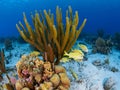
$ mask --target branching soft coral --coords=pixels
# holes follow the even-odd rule
[[[45,9],[44,12],[44,16],[36,11],[34,16],[32,13],[31,15],[33,23],[34,29],[32,29],[32,27],[27,20],[25,13],[23,13],[24,18],[24,22],[26,26],[26,28],[24,26],[20,21],[18,25],[17,23],[16,26],[20,34],[26,42],[30,43],[31,44],[35,47],[40,51],[42,52],[46,52],[48,44],[50,44],[54,52],[56,59],[57,59],[55,63],[58,64],[60,59],[61,59],[64,53],[64,51],[69,51],[74,44],[82,30],[85,25],[86,21],[86,19],[85,18],[82,24],[78,30],[77,29],[78,24],[79,22],[79,18],[77,10],[73,18],[71,6],[66,12],[66,24],[65,26],[62,22],[62,13],[61,8],[57,7],[56,10],[56,23],[54,23],[54,16],[50,11],[49,9],[48,13]],[[27,30],[25,29],[27,28]]]

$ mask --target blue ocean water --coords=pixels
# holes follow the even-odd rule
[[[70,6],[71,6],[74,12],[77,10],[79,14],[80,22],[82,22],[84,18],[87,18],[87,23],[84,29],[84,32],[95,33],[96,33],[97,30],[102,28],[103,29],[104,29],[106,33],[114,34],[116,32],[120,32],[120,0],[0,0],[0,37],[12,36],[16,36],[20,34],[18,32],[15,25],[19,22],[17,21],[22,21],[23,19],[22,13],[25,12],[30,22],[31,22],[30,13],[30,12],[34,12],[36,10],[41,10],[47,9],[45,10],[51,9],[52,12],[55,13],[55,9],[57,5],[62,8],[63,17],[64,15],[65,17],[65,12],[69,5]]]

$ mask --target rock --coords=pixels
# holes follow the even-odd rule
[[[114,86],[109,90],[117,90],[116,86]]]
[[[95,60],[92,64],[96,66],[101,66],[102,65],[101,60]]]
[[[118,72],[120,70],[115,67],[112,67],[111,70],[113,72]]]
[[[115,81],[112,77],[111,77],[107,78],[108,79],[104,82],[103,86],[105,90],[115,90],[114,88],[116,88],[114,86],[116,82]],[[113,88],[114,89],[112,89],[112,88]]]
[[[89,90],[99,90],[99,86],[97,84],[93,84],[90,88]]]

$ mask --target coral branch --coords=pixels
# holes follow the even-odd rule
[[[0,70],[3,74],[4,73],[6,72],[5,65],[5,59],[4,55],[4,51],[3,48],[0,52]]]

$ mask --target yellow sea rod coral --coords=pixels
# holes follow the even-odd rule
[[[41,14],[36,11],[34,16],[31,14],[32,19],[34,28],[34,30],[27,20],[25,13],[23,13],[24,19],[24,21],[26,28],[20,21],[18,25],[17,23],[16,26],[20,34],[23,38],[25,41],[29,43],[35,47],[40,51],[43,52],[47,52],[47,45],[50,44],[54,52],[55,57],[57,60],[55,62],[57,65],[62,57],[63,57],[64,51],[68,52],[71,49],[78,37],[84,27],[86,23],[87,19],[84,19],[83,23],[82,24],[79,28],[77,28],[79,21],[79,19],[78,12],[76,11],[74,16],[73,17],[72,8],[70,6],[66,12],[66,23],[65,25],[62,21],[62,10],[57,5],[56,10],[56,23],[54,23],[54,14],[51,13],[49,9],[48,13],[45,9],[44,11],[44,15]],[[27,27],[27,31],[26,29]]]

